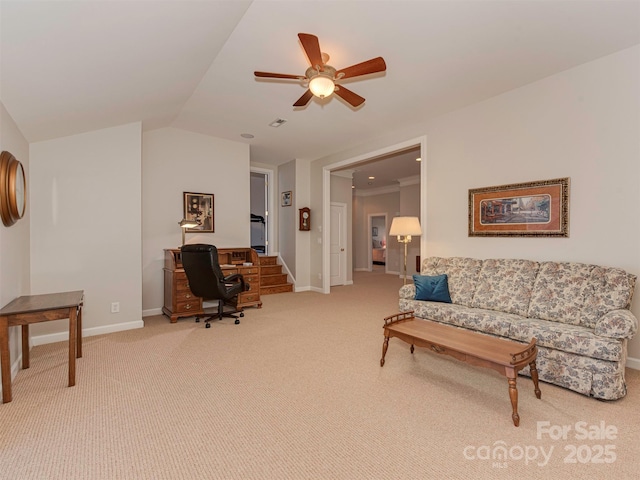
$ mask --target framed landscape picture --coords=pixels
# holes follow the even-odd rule
[[[469,190],[468,206],[469,236],[523,236],[568,237],[569,195],[569,178],[556,179],[473,189]]]
[[[186,232],[214,232],[214,194],[183,192],[183,197],[184,219],[197,221],[199,225],[193,228],[186,229]]]

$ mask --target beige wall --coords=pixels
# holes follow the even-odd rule
[[[183,218],[183,192],[208,193],[214,194],[214,233],[186,233],[186,243],[209,243],[221,247],[250,247],[250,170],[248,145],[173,128],[165,128],[146,132],[143,136],[142,177],[142,286],[143,309],[145,315],[158,314],[162,310],[164,285],[163,274],[164,248],[179,248],[181,241],[181,231],[177,223]]]
[[[309,162],[297,159],[295,172],[296,180],[296,194],[294,198],[294,212],[295,218],[293,227],[295,232],[295,239],[296,243],[295,250],[295,274],[296,280],[295,287],[295,291],[302,291],[309,290],[310,263],[309,256],[310,248],[314,248],[310,243],[310,236],[308,231],[299,231],[299,209],[309,206],[310,193],[308,188],[309,170]],[[314,212],[311,212],[311,218],[314,222]]]
[[[85,290],[83,328],[87,336],[142,326],[141,315],[141,123],[132,124],[30,144],[31,256],[31,293],[35,294],[74,290]],[[32,332],[34,344],[61,340],[67,337],[67,323],[63,320],[33,325]],[[120,302],[120,313],[112,314],[110,308],[112,302]]]
[[[415,216],[420,218],[421,209],[420,206],[420,189],[419,178],[417,182],[413,181],[409,181],[401,185],[400,190],[400,215],[405,216]],[[420,236],[412,237],[412,242],[408,244],[407,253],[407,277],[411,277],[417,272],[416,267],[416,257],[420,255]],[[426,227],[421,225],[423,229]],[[401,251],[403,255],[404,250]]]
[[[10,227],[5,227],[0,221],[0,307],[5,305],[20,295],[30,294],[30,244],[31,190],[29,148],[28,143],[1,102],[0,105],[0,151],[7,151],[13,154],[23,165],[27,184],[27,197],[26,210],[23,218]],[[16,374],[20,366],[18,361],[21,355],[20,327],[11,327],[10,332],[10,344],[12,376]]]
[[[296,188],[296,160],[292,160],[278,167],[278,190],[275,192],[276,196],[278,216],[278,240],[279,252],[284,268],[293,278],[294,282],[297,282],[296,265],[296,229],[297,215],[296,204],[298,192]],[[292,193],[292,204],[289,206],[282,206],[282,193],[289,191]]]
[[[426,255],[526,258],[537,260],[566,260],[620,267],[640,276],[640,217],[633,211],[640,203],[640,143],[637,136],[640,131],[640,45],[563,72],[441,117],[433,121],[388,133],[356,148],[320,159],[311,164],[312,207],[321,208],[323,167],[427,134],[426,173],[422,178],[429,194],[420,200],[427,216]],[[467,198],[469,188],[563,177],[571,177],[570,238],[469,238],[467,230]],[[640,369],[640,334],[630,342],[630,365]],[[312,282],[315,273],[322,270],[322,255],[313,255],[311,264]],[[640,295],[636,293],[632,311],[640,319]]]

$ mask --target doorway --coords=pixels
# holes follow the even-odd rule
[[[260,255],[268,255],[270,250],[270,238],[272,238],[272,226],[269,218],[269,214],[273,201],[271,197],[270,190],[271,179],[274,173],[271,170],[251,168],[250,175],[250,237],[251,247]]]
[[[387,238],[387,215],[383,213],[379,214],[369,214],[368,222],[370,239],[369,243],[370,247],[369,264],[369,271],[382,271],[386,272],[387,258],[386,252]]]
[[[421,136],[347,159],[322,167],[322,235],[321,239],[322,247],[322,263],[319,275],[321,282],[321,293],[330,294],[330,238],[331,234],[330,205],[330,190],[331,172],[351,166],[393,153],[417,147],[420,149],[420,156],[422,160],[420,166],[420,225],[426,225],[427,207],[427,136]],[[426,255],[426,231],[423,230],[423,234],[420,238],[420,253],[423,259]]]

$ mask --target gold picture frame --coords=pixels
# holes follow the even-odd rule
[[[472,189],[469,189],[468,206],[468,236],[503,236],[522,237],[526,236],[547,237],[569,237],[569,177],[555,179]]]

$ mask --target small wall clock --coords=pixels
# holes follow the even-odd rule
[[[26,204],[26,181],[23,166],[9,151],[3,151],[0,155],[0,215],[5,226],[11,226],[24,216]]]
[[[302,231],[310,231],[310,208],[307,207],[299,209],[299,230]]]

